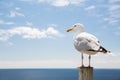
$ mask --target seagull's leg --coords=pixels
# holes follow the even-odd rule
[[[89,68],[90,66],[91,62],[90,64],[91,60],[91,55],[89,55]]]
[[[84,56],[83,58],[83,53],[81,53],[82,65],[82,67],[84,67],[83,60]]]

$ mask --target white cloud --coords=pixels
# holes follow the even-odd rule
[[[27,26],[33,26],[33,23],[32,22],[28,22],[27,20],[26,25]]]
[[[15,10],[20,10],[20,7],[16,7]]]
[[[114,24],[118,23],[119,20],[111,17],[113,15],[109,16],[106,18],[104,18],[104,21],[106,21],[110,24]]]
[[[57,27],[57,25],[55,24],[50,24],[47,26],[52,27]]]
[[[0,29],[0,41],[5,41],[9,39],[9,37],[8,33],[7,33],[3,30]]]
[[[22,26],[23,27],[18,27],[11,29],[7,30],[8,33],[12,35],[10,36],[18,35],[23,36],[21,37],[31,39],[38,38],[42,38],[46,37],[45,33],[39,30],[40,29],[33,28]]]
[[[11,29],[3,30],[5,29],[0,29],[0,41],[5,41],[12,37],[16,35],[20,36],[25,39],[34,39],[49,38],[57,37],[61,36],[60,32],[52,27],[48,27],[48,29],[44,30],[40,30],[36,28],[34,28],[23,26],[19,26],[21,27],[16,27]]]
[[[30,2],[34,0],[32,0],[19,0],[21,1]]]
[[[13,46],[15,44],[11,42],[8,42],[7,45],[9,46]]]
[[[57,7],[66,6],[70,4],[71,3],[67,0],[54,0],[50,2],[50,4]]]
[[[109,3],[113,3],[120,2],[120,0],[109,0]]]
[[[85,11],[87,11],[90,16],[93,16],[98,18],[102,16],[102,14],[97,12],[99,12],[97,9],[99,8],[95,5],[91,5],[86,7],[85,6]]]
[[[107,11],[105,18],[104,16],[104,21],[106,21],[110,24],[118,24],[120,17],[120,5],[119,5],[116,3],[113,2],[118,2],[116,0],[112,2],[112,5],[111,3],[105,6],[105,8],[106,8],[108,12]],[[113,0],[109,0],[111,1]]]
[[[49,5],[50,4],[57,7],[62,7],[70,5],[78,5],[82,4],[87,0],[50,0],[52,1],[47,0],[49,1]]]
[[[11,25],[15,23],[13,22],[6,22],[2,20],[0,20],[0,24],[5,25]]]
[[[3,3],[3,6],[7,7],[9,9],[9,13],[8,11],[6,14],[2,14],[2,15],[6,15],[8,17],[17,17],[18,16],[25,17],[25,16],[21,11],[20,13],[21,8],[13,5],[15,4],[13,2],[9,2],[7,3]],[[12,9],[10,9],[9,8],[13,7],[15,8]]]
[[[86,0],[70,0],[70,3],[75,5],[79,5],[84,3]]]
[[[113,25],[114,25],[119,23],[120,15],[120,4],[119,6],[118,1],[120,2],[120,0],[110,0],[107,1],[101,0],[97,1],[96,2],[97,5],[91,5],[85,8],[85,10],[89,13],[91,14],[89,15],[92,15],[96,17],[100,20],[103,21],[103,20],[107,22],[108,24]]]
[[[12,2],[3,2],[2,5],[5,5],[7,7],[11,7],[15,4]]]
[[[109,8],[110,11],[116,10],[119,10],[120,9],[120,5],[113,5],[109,6]]]
[[[108,53],[110,54],[106,54],[112,57],[120,57],[120,53]]]
[[[56,36],[60,33],[52,27],[49,27],[46,31],[46,32],[48,35],[52,35]]]
[[[62,7],[70,5],[78,5],[82,4],[87,0],[22,0],[20,1],[30,2],[34,1],[40,3],[44,3],[42,2],[47,3],[53,6],[58,7]]]
[[[85,10],[90,11],[95,9],[95,7],[96,6],[92,5],[86,8],[85,9]]]
[[[9,12],[8,17],[17,17],[18,16],[25,17],[25,15],[24,14],[17,11],[10,11],[10,14]]]
[[[120,8],[120,5],[111,5],[111,7],[110,5],[108,9],[109,11],[109,18],[108,19],[109,23],[115,24],[118,23],[120,16],[120,10],[119,12]]]

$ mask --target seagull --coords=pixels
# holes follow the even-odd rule
[[[74,24],[73,26],[66,30],[66,32],[74,31],[75,33],[74,38],[73,36],[74,41],[74,45],[75,49],[81,53],[81,57],[82,61],[81,64],[82,62],[82,67],[84,67],[83,60],[84,57],[83,56],[84,53],[89,55],[89,65],[88,65],[90,68],[91,55],[94,55],[98,53],[99,52],[103,53],[107,54],[105,53],[109,53],[111,52],[107,50],[103,47],[101,45],[98,39],[93,35],[89,33],[85,32],[84,31],[84,25],[79,23]]]

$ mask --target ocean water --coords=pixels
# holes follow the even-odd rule
[[[0,80],[78,80],[78,70],[76,69],[0,69]],[[94,69],[94,80],[120,80],[120,69]]]

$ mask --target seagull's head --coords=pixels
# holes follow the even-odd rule
[[[82,32],[84,27],[84,25],[79,23],[74,24],[73,26],[66,30],[66,32],[74,31],[75,32]]]

